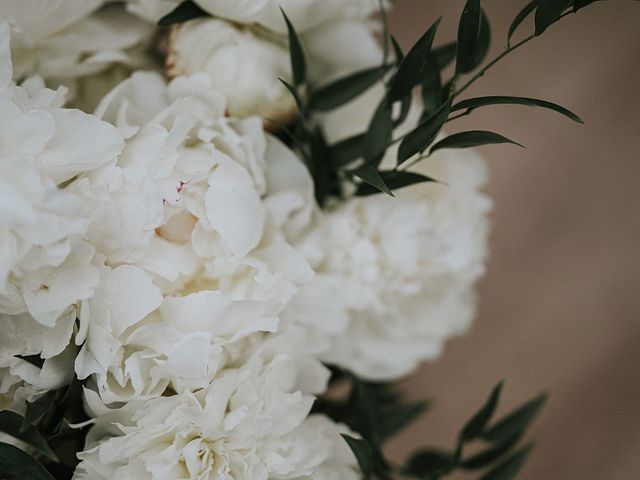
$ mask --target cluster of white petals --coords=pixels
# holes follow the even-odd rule
[[[206,387],[194,393],[189,391],[168,397],[160,397],[144,402],[131,402],[121,409],[111,410],[102,406],[97,398],[89,393],[88,402],[98,419],[89,442],[97,444],[80,455],[81,461],[74,479],[134,480],[179,478],[202,479],[249,479],[256,480],[279,479],[356,479],[354,459],[339,435],[344,430],[321,415],[308,416],[314,398],[300,391],[298,383],[299,365],[289,356],[280,354],[267,361],[254,356],[240,368],[226,370]],[[120,434],[113,437],[114,424]],[[103,434],[108,438],[100,442]]]

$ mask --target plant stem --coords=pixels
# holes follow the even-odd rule
[[[454,93],[454,98],[458,96],[462,93],[468,88],[476,81],[480,78],[485,75],[486,72],[503,58],[509,54],[527,43],[536,37],[535,33],[527,37],[519,42],[513,45],[508,47],[495,58],[479,71],[468,81],[459,89]]]

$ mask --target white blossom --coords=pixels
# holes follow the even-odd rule
[[[322,478],[358,479],[353,468],[356,460],[338,434],[344,430],[325,417],[308,415],[314,399],[297,388],[297,378],[305,374],[291,357],[281,354],[266,362],[256,356],[241,368],[225,370],[207,387],[196,392],[186,391],[170,397],[160,397],[145,401],[131,402],[119,410],[110,410],[101,405],[94,393],[86,392],[89,405],[98,421],[89,435],[88,449],[79,455],[81,461],[73,479],[155,479],[248,479],[252,480]]]
[[[204,388],[222,368],[247,356],[243,346],[250,336],[277,331],[279,314],[301,284],[310,280],[313,274],[303,256],[286,241],[284,229],[288,216],[310,215],[311,183],[299,160],[276,139],[264,134],[259,118],[236,121],[224,116],[224,99],[212,89],[206,76],[178,77],[168,85],[154,73],[138,73],[115,89],[103,102],[96,113],[117,125],[128,140],[117,161],[75,183],[74,188],[92,204],[93,217],[87,236],[106,260],[108,267],[94,296],[83,303],[78,344],[86,339],[75,365],[81,379],[94,374],[98,390],[107,403],[160,395],[169,387],[176,390]],[[269,173],[269,166],[284,163],[292,168],[277,167],[278,174]],[[297,167],[304,175],[286,178]]]

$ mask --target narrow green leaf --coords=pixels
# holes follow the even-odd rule
[[[441,106],[442,100],[442,85],[439,65],[432,55],[425,70],[422,81],[421,90],[424,111],[423,115],[427,117],[434,113]]]
[[[497,441],[523,434],[524,432],[539,413],[543,407],[547,398],[547,394],[542,394],[519,408],[505,417],[483,433],[482,438],[491,441]]]
[[[518,28],[535,9],[538,5],[540,0],[532,0],[517,14],[509,28],[507,43],[510,47],[511,37],[514,35]]]
[[[522,145],[501,135],[488,131],[468,131],[455,134],[445,138],[437,143],[431,148],[430,153],[432,153],[438,150],[448,148],[468,148],[485,145],[494,144],[513,144],[524,148]]]
[[[500,458],[517,444],[521,437],[517,436],[512,438],[511,438],[493,445],[490,447],[465,459],[461,463],[462,468],[469,470],[480,469],[488,466]]]
[[[357,459],[358,463],[363,475],[367,476],[374,468],[375,463],[371,449],[367,442],[361,439],[358,439],[342,433],[341,435],[347,443]]]
[[[21,428],[24,432],[41,419],[53,406],[57,391],[49,391],[37,399],[33,402],[27,402],[27,407]]]
[[[413,95],[407,95],[401,102],[400,107],[400,112],[397,118],[393,120],[393,128],[396,128],[402,124],[407,119],[410,112],[411,106],[413,99]]]
[[[329,154],[335,167],[342,167],[362,156],[363,148],[364,134],[360,134],[345,139],[335,144],[329,146]]]
[[[392,112],[391,105],[387,102],[385,97],[379,104],[369,124],[363,143],[363,154],[364,158],[367,163],[376,165],[380,163],[392,138],[393,128]]]
[[[419,416],[424,413],[428,406],[428,402],[424,401],[417,401],[398,405],[384,413],[379,419],[379,432],[381,440],[384,441],[392,437],[401,431],[414,420]],[[403,174],[398,176],[392,175],[384,176],[382,171],[380,173],[386,184],[393,190],[412,184],[432,181],[434,180],[411,172],[385,172],[384,173]],[[390,182],[393,178],[398,186],[391,185]]]
[[[404,53],[396,38],[392,35],[391,36],[391,41],[394,52],[395,58],[396,66],[399,66],[402,62],[404,58]]]
[[[192,0],[188,0],[181,3],[173,10],[158,21],[158,25],[164,27],[168,27],[174,24],[185,22],[192,19],[204,16],[209,16],[209,14],[201,8],[194,2]]]
[[[308,104],[309,108],[322,111],[330,110],[345,104],[365,91],[383,77],[389,67],[376,67],[358,71],[345,77],[340,78],[317,90],[310,96]]]
[[[490,26],[487,18],[480,6],[480,0],[468,0],[461,16],[458,31],[456,70],[456,74],[462,74],[470,72],[480,65],[488,52],[490,44]]]
[[[437,180],[414,172],[406,171],[390,170],[392,171],[380,171],[379,174],[385,183],[392,191],[400,189],[404,187],[420,183],[433,182],[437,182]],[[417,415],[421,413],[427,405],[424,401],[414,404],[409,404],[408,408],[398,415],[407,415],[412,412]],[[367,196],[380,193],[380,190],[367,184],[361,184],[358,189],[356,195],[359,196]],[[390,419],[389,422],[394,423],[396,419]],[[380,422],[385,423],[386,419]],[[386,427],[380,427],[383,429]]]
[[[400,165],[417,153],[426,149],[434,140],[449,116],[452,103],[452,97],[447,101],[432,115],[419,125],[412,131],[406,135],[399,146],[397,160],[397,165]]]
[[[482,476],[480,480],[512,480],[522,468],[533,447],[531,444],[524,447],[516,452],[503,462]]]
[[[485,96],[464,100],[452,106],[451,111],[467,110],[468,113],[477,108],[485,106],[503,104],[515,104],[536,107],[540,107],[555,111],[579,123],[585,123],[579,116],[567,109],[551,102],[533,98],[509,96]]]
[[[317,203],[322,208],[330,192],[331,169],[329,152],[323,135],[319,128],[310,135],[311,156],[312,170],[314,182],[314,189]]]
[[[459,435],[462,440],[469,440],[478,436],[483,430],[491,418],[497,406],[503,386],[503,382],[502,381],[495,385],[485,403],[464,426]]]
[[[388,94],[388,98],[391,103],[400,100],[411,93],[412,88],[420,82],[430,54],[432,46],[441,18],[439,18],[415,44],[405,56],[390,84]]]
[[[541,35],[550,26],[557,21],[567,8],[572,5],[573,0],[540,0],[535,14],[535,35]]]
[[[455,60],[457,53],[457,42],[455,41],[450,42],[432,49],[431,55],[435,60],[440,70],[443,70]]]
[[[5,410],[0,413],[0,431],[26,443],[53,461],[59,461],[53,451],[52,451],[44,438],[34,426],[30,426],[25,429],[21,429],[24,418],[20,415],[11,411]]]
[[[0,442],[0,477],[4,480],[55,480],[44,467],[32,457],[15,446]]]
[[[298,87],[306,81],[306,61],[304,51],[297,32],[282,8],[280,9],[287,25],[289,42],[290,58],[293,76],[293,80],[294,86]]]
[[[407,462],[404,468],[407,472],[420,478],[439,478],[439,476],[448,472],[453,466],[452,456],[449,452],[433,449],[424,449],[414,453]]]
[[[281,82],[294,98],[297,108],[300,113],[304,113],[304,107],[303,103],[295,86],[292,85],[287,82],[283,79],[279,78],[277,79]]]
[[[394,195],[390,189],[380,175],[377,169],[373,165],[365,164],[350,172],[368,184],[381,192],[385,193],[393,197]]]

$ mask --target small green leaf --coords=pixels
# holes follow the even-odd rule
[[[281,82],[294,98],[297,108],[300,113],[304,113],[304,105],[302,101],[296,88],[283,79],[279,78],[277,79]]]
[[[304,51],[297,32],[282,8],[280,9],[287,25],[289,42],[290,58],[293,76],[293,84],[297,87],[304,83],[306,80],[306,61]]]
[[[415,452],[409,459],[404,469],[409,473],[420,478],[437,478],[451,470],[453,465],[452,456],[449,452],[433,449],[425,449]]]
[[[362,156],[364,136],[364,134],[360,134],[345,139],[330,146],[329,147],[329,154],[335,167],[342,167]]]
[[[310,135],[311,157],[311,166],[313,175],[316,200],[319,206],[323,207],[330,192],[331,169],[329,152],[323,135],[319,128]]]
[[[0,477],[4,480],[55,480],[41,464],[32,457],[15,446],[0,442]]]
[[[513,144],[524,148],[522,145],[501,135],[488,131],[468,131],[455,134],[445,138],[437,143],[431,148],[430,153],[432,153],[438,150],[448,148],[468,148],[485,145],[494,144]]]
[[[521,437],[517,436],[512,438],[511,438],[493,445],[492,446],[469,457],[461,462],[462,468],[469,470],[484,468],[500,458],[517,444]]]
[[[427,409],[429,404],[425,401],[417,401],[413,402],[400,404],[385,412],[379,419],[379,434],[382,441],[389,439],[401,431]],[[424,176],[410,172],[403,172],[394,171],[390,172],[380,172],[381,176],[389,187],[393,190],[409,185],[424,182],[429,182],[434,180]],[[386,176],[382,173],[402,174],[400,175],[390,175]],[[397,186],[391,185],[391,180],[395,180]]]
[[[492,390],[488,398],[485,403],[464,426],[459,435],[462,440],[469,440],[478,436],[483,430],[491,418],[497,406],[503,386],[503,382],[499,382]]]
[[[0,413],[0,431],[26,443],[53,461],[58,461],[57,457],[48,445],[46,440],[34,426],[30,426],[25,429],[21,428],[24,420],[22,416],[11,411],[5,410]]]
[[[440,68],[436,60],[432,55],[425,70],[422,81],[421,90],[424,111],[423,115],[429,116],[439,109],[442,102],[442,85],[441,81]]]
[[[379,174],[387,186],[393,191],[408,186],[420,183],[431,182],[437,182],[437,180],[414,172],[406,171],[390,170],[392,171],[380,171]],[[416,416],[421,413],[427,405],[424,401],[403,407],[398,416],[403,417],[408,416],[414,412]],[[359,196],[366,196],[379,193],[379,189],[373,187],[368,184],[361,184],[358,189],[356,195]],[[395,414],[392,414],[393,419],[388,419],[379,420],[383,423],[388,422],[393,425],[396,421]],[[381,427],[382,430],[387,427]]]
[[[394,52],[395,58],[396,66],[399,66],[402,62],[404,58],[404,53],[398,42],[396,38],[392,35],[391,37],[391,41]]]
[[[546,402],[547,394],[542,394],[519,408],[505,417],[487,430],[481,436],[488,441],[498,441],[502,440],[523,434],[530,424],[540,412]]]
[[[375,67],[359,71],[345,77],[338,79],[315,91],[311,96],[308,103],[309,108],[322,111],[330,110],[345,104],[365,91],[383,77],[388,68],[386,67]]]
[[[562,14],[566,11],[568,7],[572,5],[573,0],[539,0],[535,15],[535,35],[541,35],[550,26],[558,20]]]
[[[380,163],[391,141],[393,130],[392,110],[390,104],[383,98],[376,110],[369,124],[363,143],[363,154],[364,158],[367,163],[376,165]]]
[[[514,35],[518,28],[527,17],[535,10],[538,5],[540,0],[533,0],[529,3],[517,14],[509,28],[507,41],[509,46],[512,36]]]
[[[467,110],[468,113],[477,108],[485,106],[503,104],[515,104],[536,107],[540,107],[552,110],[561,114],[579,123],[585,123],[579,116],[567,109],[554,103],[533,98],[509,96],[488,96],[484,97],[480,97],[464,100],[452,106],[451,111]]]
[[[453,41],[432,49],[431,55],[435,60],[440,70],[444,69],[455,60],[457,53],[457,42]]]
[[[406,55],[399,66],[397,71],[390,84],[388,94],[388,98],[391,103],[402,99],[411,93],[412,88],[420,82],[428,61],[433,43],[441,18],[439,18],[415,44]]]
[[[210,16],[207,12],[201,8],[194,2],[190,0],[188,0],[181,3],[173,10],[158,21],[158,25],[164,27],[168,27],[174,24],[185,22],[192,19],[204,16]]]
[[[53,407],[57,391],[49,391],[37,399],[33,402],[27,402],[27,407],[21,428],[21,430],[25,431],[38,421]]]
[[[347,443],[357,459],[358,463],[363,475],[367,476],[375,468],[375,461],[373,453],[368,443],[364,440],[355,438],[345,434],[341,434],[341,435]]]
[[[503,462],[482,476],[480,480],[512,480],[522,468],[533,447],[531,444],[524,447],[516,452]]]
[[[428,118],[417,126],[414,130],[407,134],[399,146],[397,160],[397,165],[400,165],[417,153],[426,149],[434,140],[446,121],[449,115],[453,99],[451,98]]]
[[[480,65],[488,52],[490,44],[490,26],[487,18],[480,6],[480,0],[468,0],[465,6],[459,23],[457,48],[456,71],[457,74],[462,74],[470,72]]]
[[[380,175],[377,169],[373,165],[365,164],[350,172],[368,184],[381,192],[385,193],[393,197],[394,195]]]

